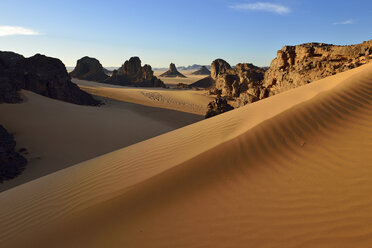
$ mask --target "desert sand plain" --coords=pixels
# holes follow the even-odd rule
[[[0,185],[0,191],[2,191],[75,164],[173,130],[204,119],[203,115],[210,98],[201,92],[197,91],[176,91],[164,89],[148,88],[132,88],[73,80],[81,84],[81,88],[92,94],[104,103],[101,107],[82,106],[51,99],[28,91],[22,91],[24,102],[19,104],[0,104],[0,121],[17,139],[17,150],[27,147],[27,154],[24,154],[28,161],[27,169],[19,176]]]
[[[372,64],[368,64],[274,96],[206,120],[201,121],[72,166],[0,193],[0,243],[5,247],[287,247],[369,247],[372,242],[372,166]],[[158,133],[165,132],[171,125],[131,113],[135,119],[151,121]],[[24,92],[29,101],[24,104],[30,108],[45,100]],[[62,115],[66,108],[64,103],[54,103],[61,111],[55,111],[55,116]],[[88,121],[79,125],[99,132],[97,127]],[[111,87],[101,94],[106,96],[115,90]],[[73,116],[79,116],[82,112],[72,108]],[[195,121],[198,116],[190,115],[189,123]],[[101,113],[95,120],[108,117]],[[75,148],[84,151],[87,147],[81,146]],[[121,130],[118,125],[111,128]],[[95,116],[100,110],[92,111]],[[130,125],[124,122],[119,125]]]

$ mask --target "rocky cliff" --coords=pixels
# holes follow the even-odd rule
[[[153,75],[153,72],[151,66],[146,64],[143,66],[141,66],[141,60],[137,57],[132,57],[123,64],[118,70],[114,70],[111,76],[104,81],[104,83],[119,85],[127,86],[144,87],[165,87],[164,83],[159,79]]]
[[[187,76],[185,76],[177,70],[176,66],[174,65],[176,64],[171,63],[169,67],[169,70],[159,76],[162,77],[180,77],[184,78]]]
[[[27,163],[27,161],[25,158],[15,151],[16,142],[14,141],[13,136],[6,131],[5,128],[0,125],[0,182],[1,184],[4,180],[8,180],[13,178],[20,174],[24,169]]]
[[[99,61],[97,59],[88,57],[87,56],[78,60],[75,68],[74,69],[70,74],[70,76],[76,78],[84,80],[94,81],[101,82],[108,78],[103,67]]]
[[[25,58],[22,56],[14,53],[4,52],[0,52],[0,102],[14,103],[20,101],[17,91],[21,89],[29,90],[47,97],[72,103],[82,105],[98,105],[99,103],[89,94],[81,90],[76,84],[72,83],[63,63],[58,59],[48,57],[38,54],[29,58]]]
[[[310,43],[293,46],[285,46],[277,52],[277,56],[272,62],[269,69],[265,75],[264,86],[268,88],[271,95],[275,94],[300,86],[304,85],[309,83],[347,70],[352,69],[369,62],[372,51],[372,40],[361,44],[345,46],[341,46],[319,43]]]

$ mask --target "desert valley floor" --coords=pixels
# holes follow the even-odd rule
[[[24,91],[27,102],[12,106],[6,104],[0,105],[0,113],[22,112],[26,118],[20,121],[12,117],[0,120],[12,128],[19,143],[28,144],[33,153],[29,166],[39,166],[51,156],[61,159],[72,151],[82,151],[75,157],[70,155],[66,166],[56,166],[55,172],[31,181],[0,193],[0,244],[5,247],[287,247],[369,247],[372,242],[372,124],[372,63],[265,99],[203,121],[200,114],[208,96],[198,91],[184,91],[173,94],[171,90],[154,90],[123,88],[80,81],[81,88],[104,98],[107,104],[98,108],[76,106],[52,100]],[[48,157],[32,142],[44,142],[43,139],[53,140],[58,146],[42,148],[48,150]],[[40,141],[31,141],[28,137],[34,132],[40,134]],[[66,119],[72,122],[62,127],[57,124]],[[120,101],[122,96],[133,99],[126,103]],[[41,120],[43,125],[36,129],[34,122]],[[99,145],[105,145],[108,153],[98,149]],[[44,120],[43,113],[48,113],[52,117]],[[72,142],[72,136],[78,137],[79,143]],[[53,128],[66,130],[62,135]],[[110,126],[104,121],[112,117]],[[163,102],[172,107],[163,108]],[[136,138],[129,138],[133,131]],[[25,176],[32,179],[25,170]]]
[[[28,91],[21,91],[25,103],[17,104],[0,104],[0,120],[17,138],[17,149],[27,148],[27,158],[29,162],[26,170],[15,179],[4,182],[0,187],[0,192],[29,181],[75,164],[133,144],[201,120],[206,110],[207,105],[211,98],[200,91],[188,90],[177,91],[164,89],[142,88],[141,89],[116,86],[79,80],[74,80],[83,89],[93,94],[105,104],[99,107],[81,106],[47,98]]]

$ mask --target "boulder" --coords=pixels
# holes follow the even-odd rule
[[[108,77],[105,72],[105,70],[101,64],[97,59],[88,57],[87,56],[78,60],[76,66],[72,72],[70,72],[70,76],[77,79],[93,81],[101,82],[108,78]]]
[[[234,109],[227,101],[226,99],[221,97],[222,96],[217,96],[217,98],[213,101],[208,104],[208,108],[207,112],[205,116],[206,119],[220,114]]]
[[[103,82],[105,83],[126,86],[145,87],[165,87],[165,84],[161,80],[154,76],[151,66],[146,64],[143,66],[141,66],[141,60],[137,57],[132,57],[121,66],[118,70],[114,70],[111,76],[104,81]]]
[[[160,77],[180,77],[185,78],[187,77],[183,75],[183,74],[178,71],[175,65],[176,64],[171,63],[169,67],[169,70],[159,76]]]
[[[0,125],[0,182],[1,184],[4,180],[8,180],[13,178],[20,174],[24,169],[28,161],[21,155],[15,151],[16,142],[14,140],[13,136],[7,132],[7,131],[4,127]]]

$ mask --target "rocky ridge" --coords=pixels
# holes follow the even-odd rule
[[[355,45],[342,46],[320,43],[308,43],[295,46],[285,46],[277,52],[277,57],[272,61],[269,69],[266,73],[263,85],[270,90],[270,96],[284,91],[301,86],[326,77],[355,68],[364,64],[368,63],[372,54],[372,40]]]

